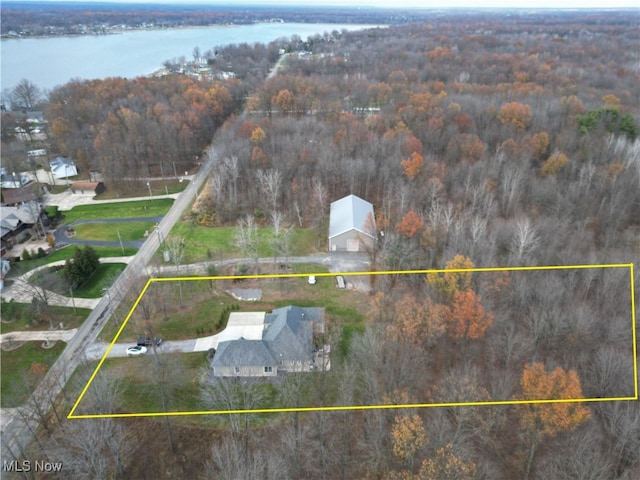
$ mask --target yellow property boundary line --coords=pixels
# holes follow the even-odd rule
[[[597,264],[558,266],[489,267],[483,268],[413,270],[357,272],[341,272],[335,273],[327,272],[315,273],[282,274],[173,277],[151,278],[146,283],[123,322],[67,416],[68,419],[126,418],[145,417],[236,414],[261,413],[271,413],[389,409],[441,407],[518,405],[623,401],[638,400],[638,376],[635,305],[634,263],[627,264]],[[630,276],[630,295],[634,385],[634,396],[593,398],[562,399],[512,400],[464,402],[397,404],[329,406],[234,410],[153,412],[142,413],[74,414],[83,398],[150,285],[157,282],[219,280],[260,279],[307,277],[312,274],[318,277],[417,274],[423,275],[445,273],[530,271],[585,269],[603,269],[606,268],[628,268]]]

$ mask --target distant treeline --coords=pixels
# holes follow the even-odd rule
[[[18,2],[3,2],[1,25],[3,35],[31,36],[105,33],[111,28],[162,28],[232,24],[248,24],[275,21],[309,23],[398,24],[427,18],[427,12],[418,13],[404,9],[361,9],[341,7],[232,6],[218,5],[169,5],[105,3],[95,4],[91,3],[41,2],[26,3]]]

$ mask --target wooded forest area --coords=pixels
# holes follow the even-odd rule
[[[143,177],[191,168],[212,137],[219,160],[207,185],[213,201],[205,206],[212,228],[231,225],[251,214],[261,226],[276,221],[302,228],[325,228],[331,202],[352,193],[374,204],[377,244],[367,252],[373,270],[390,270],[637,263],[640,256],[640,72],[638,15],[618,12],[552,13],[532,15],[441,16],[425,22],[256,45],[216,46],[215,62],[238,74],[234,80],[199,81],[183,76],[75,81],[51,91],[45,108],[55,148],[87,168],[101,170],[108,182],[134,182]],[[231,415],[206,424],[197,418],[68,420],[41,434],[36,453],[54,443],[60,459],[68,458],[76,478],[123,478],[352,479],[634,479],[640,477],[640,411],[637,400],[600,402]],[[280,393],[291,407],[303,396],[319,406],[619,397],[634,395],[629,269],[580,270],[387,276],[372,282],[366,321],[346,338],[347,350],[332,357],[332,372],[288,377]],[[235,408],[252,408],[259,403],[254,383],[238,381],[223,397]],[[104,396],[90,399],[104,411],[118,411],[118,387],[101,385]],[[277,75],[264,80],[283,49],[287,52]]]

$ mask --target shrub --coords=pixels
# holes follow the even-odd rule
[[[25,248],[22,252],[21,257],[23,261],[27,261],[32,259],[32,257],[29,251]]]

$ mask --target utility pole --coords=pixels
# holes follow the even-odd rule
[[[123,257],[125,254],[125,253],[122,240],[121,235],[119,231],[119,229],[117,229],[117,234],[119,241]]]

